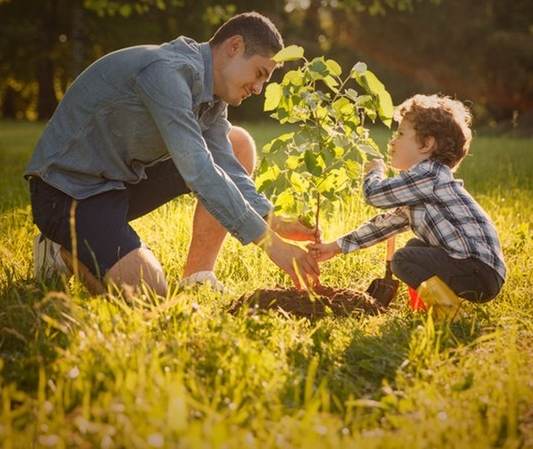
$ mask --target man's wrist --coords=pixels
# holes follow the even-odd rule
[[[257,246],[266,251],[272,244],[273,240],[274,239],[276,234],[275,233],[270,226],[266,228],[268,229],[257,239],[253,241]]]

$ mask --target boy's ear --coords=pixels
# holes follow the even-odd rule
[[[420,148],[420,152],[425,153],[430,153],[433,151],[436,144],[436,140],[435,137],[431,136],[426,136],[428,137],[425,137],[423,146]]]

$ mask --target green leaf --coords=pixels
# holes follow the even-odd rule
[[[280,211],[290,212],[293,207],[294,207],[295,203],[293,195],[289,190],[285,190],[277,197],[274,203],[276,210],[282,210]]]
[[[300,155],[292,155],[288,157],[285,163],[286,167],[291,170],[295,170],[300,164],[301,163],[301,159]]]
[[[366,107],[372,107],[373,105],[373,97],[369,95],[362,95],[358,97],[356,101],[357,106]]]
[[[353,160],[346,160],[345,163],[345,167],[347,171],[349,176],[354,179],[356,179],[360,177],[361,173],[361,165],[355,161]]]
[[[303,73],[299,70],[292,70],[288,72],[287,72],[284,77],[282,83],[284,85],[291,84],[295,86],[302,86],[303,84],[304,77]]]
[[[331,76],[329,75],[324,78],[325,85],[326,84],[333,92],[337,93],[338,92],[337,85],[338,87],[338,82]]]
[[[322,58],[314,58],[308,65],[307,67],[313,80],[324,79],[329,73],[328,67]]]
[[[340,76],[342,72],[342,68],[341,67],[337,62],[332,59],[328,59],[327,61],[326,59],[326,64],[332,76]]]
[[[376,158],[382,158],[382,154],[370,145],[365,143],[357,144],[357,148],[362,152],[372,156]]]
[[[276,164],[272,163],[268,164],[264,160],[260,167],[258,175],[256,177],[255,182],[257,187],[260,191],[266,188],[267,182],[271,182],[277,180],[280,174],[280,169]]]
[[[331,174],[323,180],[318,186],[317,188],[318,192],[323,193],[328,191],[334,188],[335,186],[335,178],[333,174]]]
[[[345,92],[345,95],[353,101],[357,101],[358,95],[357,91],[351,88],[347,88]]]
[[[263,154],[271,153],[275,153],[281,149],[287,146],[286,142],[287,142],[293,138],[294,134],[293,132],[289,133],[285,133],[273,139],[263,147]]]
[[[302,59],[304,55],[304,48],[296,45],[291,45],[282,49],[271,58],[276,62],[280,63]]]
[[[347,98],[343,97],[341,97],[334,102],[332,106],[336,113],[340,115],[353,113],[353,109],[354,109],[352,104]]]
[[[374,73],[369,70],[365,71],[360,77],[363,81],[364,86],[370,94],[378,96],[381,91],[385,90],[384,85],[379,80]]]
[[[378,107],[377,112],[380,118],[385,125],[390,128],[392,123],[393,107],[392,98],[381,81],[377,77],[374,73],[367,69],[364,73],[360,74],[356,72],[352,72],[355,79],[367,92],[377,98]]]
[[[282,86],[277,83],[270,83],[267,87],[265,92],[265,96],[264,111],[271,111],[276,109],[279,104],[282,97],[283,91]]]
[[[300,174],[296,172],[293,172],[289,178],[294,190],[299,193],[301,193],[307,190],[309,186],[309,184],[307,180]]]
[[[393,114],[394,108],[391,95],[385,90],[380,93],[379,98],[379,107],[378,111],[380,118],[385,125],[389,128],[391,127],[392,123]]]
[[[306,167],[309,172],[310,173],[315,176],[320,176],[323,171],[323,161],[320,163],[318,155],[308,150],[304,154],[304,159]]]

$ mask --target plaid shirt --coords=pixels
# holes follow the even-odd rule
[[[376,216],[353,231],[338,239],[337,242],[344,254],[362,248],[371,246],[395,234],[411,229],[417,237],[430,245],[441,247],[452,257],[459,259],[472,257],[480,260],[494,269],[505,280],[506,269],[497,233],[491,220],[481,207],[464,188],[462,180],[455,180],[449,167],[437,161],[425,160],[395,177],[384,179],[383,170],[374,169],[367,174],[364,181],[364,194],[368,203],[376,207],[384,209],[395,208],[392,211]]]

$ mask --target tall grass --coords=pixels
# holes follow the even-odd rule
[[[231,295],[220,296],[205,289],[179,294],[176,289],[185,258],[194,203],[191,198],[181,198],[134,222],[134,226],[163,263],[169,278],[171,292],[163,302],[143,293],[129,305],[117,293],[93,298],[72,279],[39,284],[31,279],[31,243],[35,232],[22,172],[43,125],[0,122],[0,442],[4,448],[56,447],[144,448],[148,447],[183,448],[382,448],[440,448],[533,447],[533,350],[531,233],[533,161],[531,140],[475,137],[472,153],[458,174],[493,218],[500,233],[509,269],[508,281],[499,297],[485,306],[468,306],[466,316],[453,324],[434,323],[428,316],[410,313],[403,289],[388,314],[374,317],[327,318],[313,323],[275,314],[231,316],[225,311],[233,299],[247,291],[288,281],[259,249],[228,239],[219,258],[216,275],[234,291]],[[331,285],[364,289],[373,277],[382,276],[384,248],[377,246],[323,265],[322,281]],[[371,208],[357,208],[348,204],[338,217],[324,224],[326,239],[346,231],[374,212]],[[273,124],[247,125],[260,146],[280,131]],[[380,143],[387,141],[386,132],[378,131]]]

